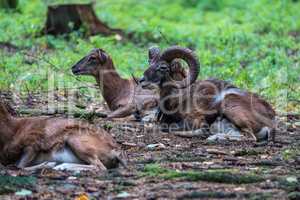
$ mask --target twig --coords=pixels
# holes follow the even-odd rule
[[[51,111],[47,110],[29,109],[21,109],[17,110],[18,114],[37,116],[44,115],[49,116],[57,114],[68,114],[68,113],[72,114],[73,117],[78,118],[90,119],[94,117],[104,118],[108,116],[107,115],[106,113],[91,111],[93,112],[89,112],[82,110],[70,110],[67,108],[64,108],[60,109],[55,109]]]
[[[230,155],[230,154],[224,151],[221,151],[217,149],[207,149],[207,151],[206,149],[207,153],[211,154],[222,155]]]
[[[258,161],[249,163],[250,165],[265,166],[280,166],[285,165],[281,162],[269,160],[262,160]]]
[[[171,45],[171,43],[162,32],[158,27],[158,31],[162,37],[166,42],[168,45]]]

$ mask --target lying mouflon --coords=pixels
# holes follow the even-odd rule
[[[160,94],[159,107],[160,111],[158,118],[160,124],[167,125],[178,130],[186,130],[202,128],[207,122],[211,123],[221,116],[226,118],[244,133],[256,140],[266,139],[271,140],[275,140],[275,112],[270,104],[256,94],[240,89],[233,85],[225,81],[216,79],[197,80],[200,69],[200,64],[196,55],[189,49],[176,46],[167,49],[161,53],[158,47],[149,48],[149,55],[150,65],[144,73],[144,77],[139,81],[143,88],[157,88]],[[178,59],[182,59],[186,61],[189,67],[189,72],[185,79],[177,79],[176,67],[178,69]]]
[[[100,49],[93,49],[90,53],[81,59],[72,67],[72,71],[74,75],[87,75],[95,77],[103,97],[109,108],[112,112],[108,114],[107,118],[121,118],[129,116],[132,114],[139,120],[145,115],[144,111],[151,110],[157,108],[158,96],[155,92],[148,89],[144,89],[138,85],[138,80],[135,78],[129,79],[125,79],[120,76],[116,70],[112,59],[104,50]]]
[[[39,164],[45,162],[68,163],[72,163],[95,166],[101,170],[117,167],[120,162],[123,163],[120,157],[120,152],[117,144],[111,136],[104,130],[78,120],[53,117],[13,117],[8,111],[5,104],[0,99],[0,161],[3,165],[14,164],[21,168]]]

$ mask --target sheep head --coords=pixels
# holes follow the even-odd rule
[[[171,68],[174,63],[175,59],[183,59],[188,64],[189,68],[189,72],[188,76],[184,80],[178,81],[173,80],[172,85],[176,88],[180,89],[185,88],[195,82],[199,73],[200,64],[196,55],[189,49],[175,46],[166,49],[161,55],[158,47],[153,47],[149,49],[149,67],[144,73],[144,77],[140,81],[143,88],[152,88],[156,86],[162,86],[166,81],[170,81],[171,74],[172,72]]]
[[[88,75],[97,76],[99,71],[99,70],[108,68],[108,66],[112,65],[112,61],[108,54],[104,51],[104,50],[96,48],[98,49],[93,49],[88,55],[84,57],[80,60],[73,66],[72,67],[72,71],[74,75]]]

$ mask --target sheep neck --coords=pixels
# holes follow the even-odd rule
[[[160,86],[160,99],[164,99],[180,92],[179,89],[175,88],[171,85],[167,84]],[[176,97],[172,97],[174,98],[169,98],[166,100],[165,100],[163,105],[160,106],[164,106],[165,109],[169,110],[173,109],[174,106],[179,104],[179,99]]]
[[[96,76],[96,80],[99,86],[102,93],[104,99],[107,103],[108,105],[111,110],[115,110],[117,107],[117,102],[116,100],[120,98],[128,88],[129,86],[129,80],[121,78],[119,74],[117,73],[115,68],[113,64],[112,63],[110,69],[100,70],[98,72],[98,76]]]

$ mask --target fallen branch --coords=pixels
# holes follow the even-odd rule
[[[90,112],[83,110],[76,109],[71,110],[67,108],[69,107],[62,107],[64,108],[60,108],[49,110],[45,110],[22,108],[16,111],[22,115],[39,116],[44,115],[48,116],[60,114],[64,114],[71,115],[76,118],[81,118],[89,120],[93,119],[95,117],[103,118],[107,117],[107,115],[106,113],[98,112],[92,111],[94,112]]]
[[[210,134],[210,133],[206,131],[201,129],[196,129],[198,130],[186,131],[175,131],[171,133],[175,135],[176,135],[176,136],[189,138],[194,137],[199,137],[203,139],[206,139]]]
[[[237,193],[229,192],[222,192],[204,191],[195,191],[187,193],[186,193],[177,198],[178,200],[185,199],[192,199],[213,198],[217,198],[215,199],[222,198],[236,198],[238,196]]]
[[[283,162],[268,160],[261,160],[259,161],[254,162],[248,164],[251,164],[249,165],[264,166],[283,166],[284,164]]]
[[[227,153],[227,152],[216,149],[207,149],[207,151],[206,149],[207,153],[211,154],[222,155],[230,155],[230,153]]]

